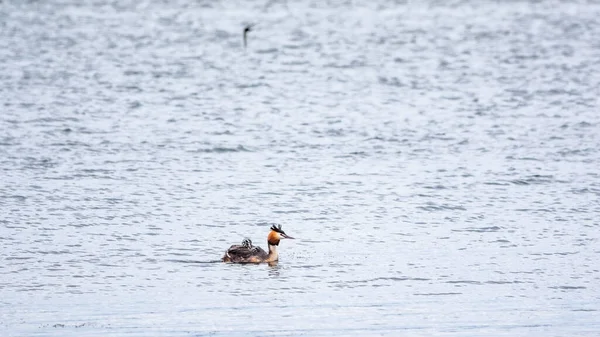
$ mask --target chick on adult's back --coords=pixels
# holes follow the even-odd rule
[[[247,239],[244,240],[241,245],[233,245],[228,249],[222,259],[224,262],[239,263],[252,263],[273,262],[278,260],[278,253],[277,248],[281,239],[295,239],[289,236],[281,229],[281,225],[277,226],[273,225],[267,237],[268,247],[268,252],[259,247],[253,246],[251,241]]]

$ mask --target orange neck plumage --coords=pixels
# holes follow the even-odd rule
[[[279,234],[280,233],[274,232],[276,231],[271,231],[268,236],[267,240],[269,245],[277,246],[279,243],[281,238]]]

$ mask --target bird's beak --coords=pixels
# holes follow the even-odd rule
[[[282,233],[279,235],[283,238],[290,239],[295,239],[295,238]]]

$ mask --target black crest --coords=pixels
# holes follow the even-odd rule
[[[277,225],[273,224],[275,225],[272,225],[271,230],[272,230],[279,233],[284,234],[286,233],[280,228],[282,228],[281,224]]]

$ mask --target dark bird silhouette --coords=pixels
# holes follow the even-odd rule
[[[247,36],[248,34],[256,24],[249,24],[251,25],[247,25],[244,29],[243,34],[244,48],[248,47],[247,46]]]

